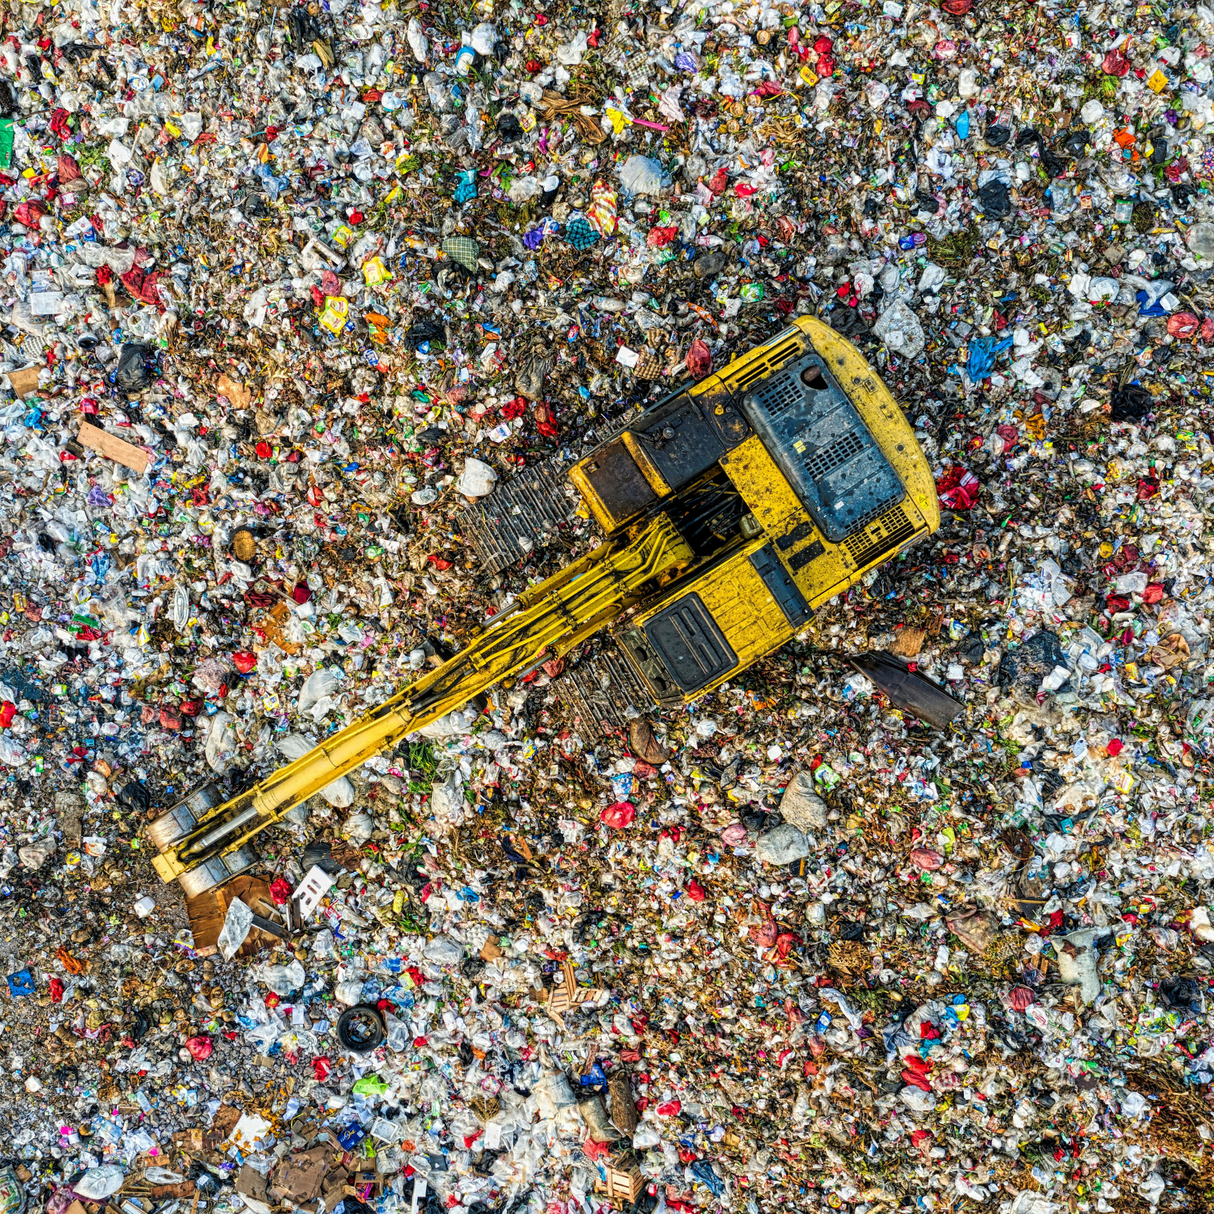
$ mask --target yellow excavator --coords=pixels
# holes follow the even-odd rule
[[[595,736],[621,712],[673,708],[697,699],[786,643],[809,623],[814,609],[855,584],[865,573],[938,528],[940,518],[935,484],[912,429],[878,375],[851,343],[814,317],[800,317],[792,326],[709,377],[669,393],[575,462],[523,476],[468,512],[464,533],[488,573],[506,567],[558,532],[576,504],[603,532],[597,547],[516,598],[459,652],[299,759],[228,800],[205,784],[147,826],[156,868],[165,881],[179,880],[189,898],[213,889],[256,864],[252,837],[339,778],[418,730],[497,687],[509,686],[551,660],[574,655],[569,697],[586,735]],[[576,663],[593,637],[599,642],[594,660]],[[895,666],[890,676],[896,684],[906,671]]]

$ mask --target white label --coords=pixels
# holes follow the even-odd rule
[[[31,314],[37,316],[54,315],[61,310],[63,299],[62,293],[56,292],[46,292],[42,293],[30,293],[30,308]]]

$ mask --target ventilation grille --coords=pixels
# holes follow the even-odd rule
[[[802,343],[798,335],[777,346],[763,359],[757,362],[741,375],[734,386],[734,392],[743,392],[751,385],[776,370],[802,349]],[[796,399],[800,400],[800,391],[796,390]]]
[[[755,399],[761,406],[772,420],[777,420],[790,410],[802,404],[803,394],[797,381],[791,377],[782,377],[755,393]]]
[[[863,450],[864,444],[860,437],[854,433],[847,433],[828,447],[805,459],[803,465],[811,480],[819,480]]]
[[[844,545],[858,568],[866,566],[893,551],[915,535],[917,527],[900,505],[887,510],[861,530],[856,530],[844,540]]]
[[[859,517],[849,532],[849,538],[862,539],[861,532],[865,531],[868,527],[885,513],[894,514],[894,510],[890,509],[890,502],[886,500]]]

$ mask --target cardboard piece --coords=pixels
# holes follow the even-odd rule
[[[216,1112],[209,1128],[202,1134],[202,1150],[213,1150],[229,1138],[242,1116],[242,1109],[233,1105],[223,1105]]]
[[[195,949],[200,950],[215,949],[231,902],[237,897],[254,912],[254,925],[235,956],[241,957],[251,956],[266,947],[272,947],[278,940],[277,935],[260,927],[256,921],[260,918],[265,923],[280,912],[271,896],[269,883],[261,878],[241,875],[215,890],[208,891],[194,898],[187,899],[186,906]]]
[[[346,1195],[345,1190],[349,1178],[349,1174],[344,1167],[339,1166],[330,1171],[325,1177],[322,1186],[321,1197],[327,1210],[333,1210],[338,1202]]]
[[[274,1171],[269,1189],[270,1196],[276,1200],[289,1200],[296,1205],[313,1201],[319,1196],[333,1153],[330,1147],[320,1146],[285,1157]]]
[[[376,1197],[382,1192],[383,1180],[373,1165],[363,1165],[360,1169],[351,1174],[346,1186],[346,1194],[364,1200],[367,1196]]]
[[[479,955],[481,959],[487,962],[495,960],[504,956],[504,952],[499,946],[497,937],[491,936],[481,949]]]
[[[285,602],[279,602],[262,617],[262,619],[253,626],[263,632],[267,642],[275,644],[287,654],[292,656],[302,651],[303,646],[287,640],[283,629],[289,614],[289,608]]]
[[[191,1179],[178,1183],[154,1185],[149,1189],[149,1195],[154,1201],[191,1197],[195,1194],[195,1183]]]
[[[27,367],[7,372],[6,376],[9,386],[19,398],[23,398],[36,390],[38,386],[38,377],[40,368],[35,364]]]
[[[267,1178],[246,1162],[242,1167],[236,1182],[236,1189],[243,1196],[249,1197],[256,1201],[268,1202]]]
[[[926,635],[926,629],[916,626],[906,626],[899,631],[890,647],[891,652],[904,657],[913,658],[918,656],[922,649]]]
[[[138,473],[143,473],[147,468],[150,461],[147,453],[135,445],[118,438],[97,427],[85,422],[81,426],[77,439],[84,446],[93,450]]]
[[[221,374],[216,382],[216,392],[226,397],[233,407],[240,409],[247,409],[252,399],[252,392],[243,384],[230,378],[225,374]]]

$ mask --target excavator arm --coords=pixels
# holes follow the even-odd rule
[[[524,594],[456,655],[304,755],[235,797],[218,803],[207,785],[153,821],[145,833],[157,852],[152,861],[163,881],[179,880],[187,896],[197,896],[255,865],[257,858],[250,845],[253,837],[330,784],[413,733],[496,686],[519,678],[543,661],[563,655],[595,633],[658,586],[680,575],[695,561],[691,548],[665,514],[659,514],[645,525],[605,543]]]

